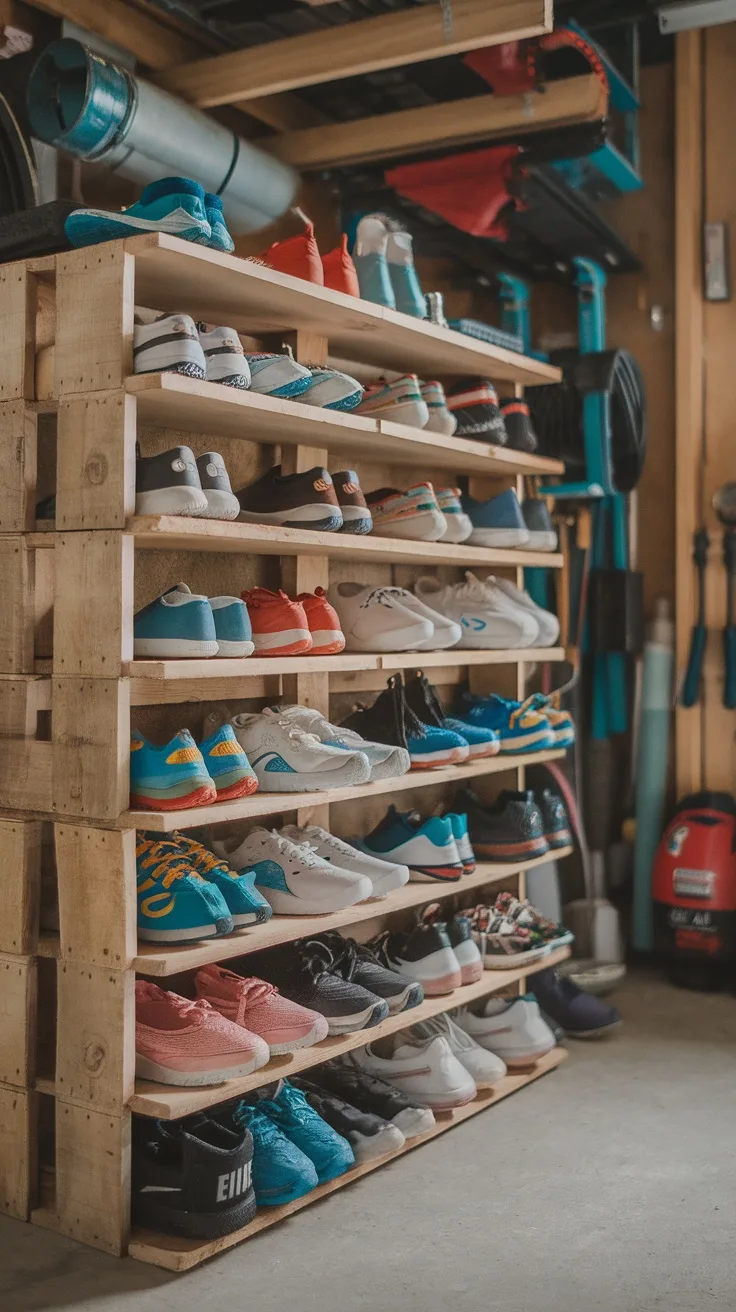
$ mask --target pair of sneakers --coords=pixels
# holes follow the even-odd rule
[[[223,252],[233,252],[234,244],[224,216],[221,196],[206,191],[198,182],[182,177],[170,177],[155,181],[144,188],[139,201],[119,212],[84,207],[74,210],[65,220],[65,233],[72,246],[81,247],[135,235],[144,232],[158,231]]]
[[[136,462],[136,514],[141,515],[169,515],[233,521],[239,514],[239,503],[232,490],[228,473],[222,456],[215,452],[209,452],[197,458],[189,447],[179,446],[145,458],[138,451]]]
[[[434,1111],[449,1111],[473,1101],[481,1089],[490,1091],[506,1074],[506,1066],[502,1059],[483,1048],[458,1027],[448,1015],[442,1015],[414,1026],[410,1030],[389,1036],[365,1047],[354,1054],[355,1063],[366,1072],[396,1085]]]
[[[179,583],[134,614],[134,656],[139,659],[242,658],[250,656],[255,649],[248,609],[244,601],[236,597],[224,596],[211,598],[193,593],[185,583]]]
[[[422,576],[416,582],[414,592],[422,602],[440,612],[461,629],[457,647],[476,650],[511,649],[554,646],[559,637],[559,622],[553,614],[538,606],[527,593],[505,579],[489,576],[482,580],[471,571],[466,571],[464,583],[444,584],[434,576]]]
[[[229,934],[248,925],[265,922],[272,914],[270,905],[256,887],[253,872],[235,870],[223,857],[217,857],[190,836],[175,832],[165,838],[140,830],[137,834],[136,848],[138,937],[143,941],[157,943],[187,943]]]
[[[458,644],[463,634],[460,626],[404,588],[393,586],[374,587],[355,581],[344,581],[330,587],[329,598],[338,613],[348,651],[386,653],[410,651],[445,650]]]
[[[494,730],[499,736],[501,754],[567,748],[573,745],[575,738],[575,726],[571,713],[557,708],[553,697],[535,692],[522,701],[504,698],[495,693],[487,696],[465,693],[457,719],[463,724]]]
[[[427,996],[437,996],[452,992],[459,987],[478,982],[483,972],[482,958],[473,936],[471,922],[465,914],[459,913],[445,919],[439,904],[433,903],[421,912],[414,927],[407,931],[388,931],[379,936],[371,945],[381,961],[390,967],[420,984]]]
[[[574,936],[563,927],[547,920],[527,901],[521,901],[509,893],[501,893],[493,906],[477,905],[471,919],[473,936],[479,948],[485,969],[506,969],[518,962],[530,964],[547,956],[552,950],[570,944]]]
[[[359,706],[343,721],[344,727],[375,741],[393,745],[409,752],[411,769],[435,769],[468,761],[471,754],[475,757],[495,755],[499,748],[499,739],[494,731],[481,726],[461,727],[460,722],[445,717],[435,692],[419,671],[405,683],[400,672],[389,677],[387,686],[370,707]],[[427,688],[433,693],[433,705],[427,698]]]
[[[149,742],[139,730],[132,731],[130,746],[130,801],[133,808],[159,811],[188,809],[241,798],[251,795],[258,789],[258,779],[230,725],[224,725],[210,734],[198,745],[188,729],[182,729],[166,744],[160,746]]]
[[[503,790],[492,803],[483,803],[470,787],[464,786],[457,791],[453,804],[466,812],[474,846],[479,856],[485,861],[508,862],[541,858],[551,851],[559,850],[569,845],[572,840],[569,817],[562,798],[550,788],[540,789],[536,794],[531,790]]]
[[[247,604],[256,652],[259,656],[316,655],[329,655],[341,652],[345,646],[345,637],[341,630],[338,615],[328,601],[324,589],[318,587],[314,593],[301,593],[293,600],[282,590],[275,592],[259,586],[242,593],[243,604]]]
[[[383,377],[366,386],[363,399],[359,407],[359,413],[373,418],[450,436],[455,433],[457,421],[448,406],[448,402],[443,385],[437,380],[423,381],[415,374],[406,374],[390,380]]]
[[[241,521],[320,531],[365,534],[372,529],[372,518],[362,491],[357,473],[353,470],[340,471],[332,475],[324,466],[291,475],[283,475],[280,464],[271,468],[259,479],[238,492]]]
[[[251,372],[238,332],[231,328],[197,324],[187,313],[161,314],[151,322],[134,324],[134,373],[143,374],[169,372],[245,390],[251,388]]]
[[[362,298],[387,308],[397,309],[413,317],[423,319],[427,317],[427,307],[414,264],[412,235],[382,214],[369,214],[360,219],[357,228],[353,257]]]
[[[476,867],[475,853],[469,835],[467,815],[460,812],[436,814],[424,821],[419,813],[410,811],[401,814],[392,804],[383,818],[369,834],[353,841],[365,851],[383,859],[402,862],[409,868],[411,882],[457,882],[465,874],[473,873]]]

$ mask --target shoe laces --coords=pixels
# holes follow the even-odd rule
[[[542,718],[536,702],[537,694],[532,694],[520,703],[506,702],[507,706],[514,708],[510,710],[509,719],[509,725],[514,728],[516,724],[524,719],[530,712]]]
[[[289,857],[297,856],[305,865],[312,866],[323,864],[315,846],[307,841],[297,843],[281,835],[277,830],[273,829],[270,833],[280,852]]]
[[[272,984],[257,977],[247,977],[240,980],[237,988],[238,996],[247,1008],[264,1001],[274,995],[278,994],[279,990]]]
[[[417,920],[419,925],[425,927],[437,925],[443,925],[447,922],[440,903],[435,902],[429,904],[422,910],[418,914]]]
[[[238,878],[237,873],[228,867],[225,858],[219,857],[199,843],[185,835],[175,831],[172,835],[172,840],[185,847],[188,856],[202,867],[206,874],[210,874],[216,870],[222,871],[233,878]]]
[[[283,1138],[282,1133],[278,1127],[270,1118],[262,1107],[244,1102],[240,1102],[232,1111],[232,1119],[239,1129],[250,1129],[262,1144],[273,1143]]]
[[[372,605],[382,605],[390,608],[395,601],[400,600],[406,589],[394,586],[386,586],[374,589],[360,604],[360,608],[364,609]]]
[[[311,940],[301,940],[294,945],[299,962],[302,967],[313,981],[317,982],[326,975],[330,973],[334,965],[333,955],[329,947],[322,941],[318,939]]]
[[[342,939],[336,932],[334,936],[330,933],[330,945],[329,949],[332,955],[334,968],[347,980],[352,980],[356,969],[361,962],[370,961],[377,965],[381,964],[371,948],[352,939]]]
[[[144,856],[140,853],[141,846],[148,840],[139,840],[137,852],[142,870],[148,871],[150,879],[161,880],[164,888],[168,889],[175,882],[188,876],[199,882],[206,882],[193,868],[188,859],[171,843],[151,843],[151,850]],[[162,852],[162,848],[171,849]]]
[[[167,993],[167,1000],[170,1006],[183,1018],[188,1018],[192,1023],[203,1024],[208,1014],[213,1016],[218,1014],[208,1001],[202,998],[192,1000],[172,993]]]
[[[262,713],[266,717],[274,722],[285,732],[289,739],[302,746],[314,748],[323,746],[319,737],[316,733],[302,729],[289,718],[267,707]]]

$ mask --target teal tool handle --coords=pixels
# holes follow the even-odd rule
[[[681,698],[681,704],[688,709],[692,707],[698,702],[703,661],[705,651],[707,632],[705,625],[698,624],[693,627],[689,657]]]
[[[736,625],[728,625],[724,630],[724,649],[725,671],[723,703],[724,707],[731,710],[736,709]]]

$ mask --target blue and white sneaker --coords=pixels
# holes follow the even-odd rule
[[[364,838],[350,838],[353,845],[381,859],[400,863],[410,867],[410,882],[456,882],[462,877],[464,870],[450,819],[445,816],[433,816],[423,822],[420,815],[415,812],[398,813],[393,804],[377,827]]]
[[[360,404],[363,397],[363,387],[357,380],[342,372],[317,366],[308,366],[311,376],[311,383],[300,396],[301,403],[337,411],[350,411]]]
[[[273,1099],[259,1099],[257,1105],[289,1140],[297,1148],[308,1157],[313,1164],[320,1183],[324,1183],[344,1173],[355,1163],[354,1153],[349,1142],[335,1131],[311,1106],[302,1092],[284,1080],[280,1084]]]
[[[421,724],[421,732],[413,733],[407,730],[406,741],[411,761],[411,768],[415,770],[441,768],[445,766],[459,764],[467,760],[470,754],[470,748],[468,740],[463,734],[447,727],[438,727],[433,725]]]
[[[257,353],[245,355],[251,374],[251,390],[255,393],[293,399],[305,392],[312,386],[312,374],[307,367],[298,363],[287,353],[280,354],[270,353]]]
[[[438,729],[453,732],[461,737],[468,747],[467,756],[479,758],[498,754],[500,747],[499,737],[494,731],[478,726],[469,726],[456,718],[450,718],[445,715],[441,700],[436,690],[421,670],[416,670],[412,676],[407,675],[404,686],[407,705],[427,731]]]
[[[305,732],[296,722],[276,709],[267,708],[261,713],[243,713],[233,716],[231,723],[238,740],[246,753],[264,792],[295,793],[356,785],[368,782],[371,776],[371,762],[361,750],[349,750],[319,742],[314,734]]]
[[[481,581],[471,571],[466,571],[465,582],[446,585],[434,576],[420,577],[415,584],[415,592],[422,602],[436,609],[459,625],[461,633],[459,648],[488,650],[495,649],[517,649],[533,646],[539,638],[540,626],[535,616],[513,602],[491,577]]]
[[[223,211],[223,202],[219,195],[212,193],[205,193],[204,200],[206,216],[211,228],[211,236],[207,243],[211,248],[228,253],[232,253],[236,247],[227,226]]]
[[[296,843],[276,832],[257,827],[231,849],[226,842],[213,841],[214,852],[239,871],[246,871],[253,875],[255,886],[267,900],[275,914],[292,915],[310,915],[342,910],[372,896],[372,880],[365,875],[339,867],[317,853],[310,843]]]
[[[557,746],[554,733],[548,718],[535,707],[535,698],[531,697],[522,702],[506,699],[496,694],[485,697],[475,697],[466,693],[463,698],[468,707],[459,718],[460,722],[494,729],[500,735],[500,754],[539,751]]]
[[[180,582],[134,615],[134,657],[142,659],[208,658],[218,655],[218,643],[212,605],[206,596],[193,594],[186,584]]]
[[[65,233],[73,246],[81,247],[149,232],[161,232],[203,245],[210,245],[212,230],[206,214],[204,189],[197,182],[181,177],[172,177],[159,180],[145,187],[138,202],[120,212],[85,207],[74,211],[65,220]]]
[[[476,868],[476,858],[469,835],[468,813],[446,812],[444,817],[450,821],[452,831],[465,874],[472,874]]]
[[[218,648],[217,653],[218,658],[244,658],[252,655],[254,648],[251,623],[246,604],[240,598],[225,596],[209,598],[212,612]]]
[[[174,831],[169,842],[201,877],[217,889],[224,899],[236,928],[264,922],[271,918],[272,912],[270,904],[255,887],[255,876],[253,871],[234,871],[223,858],[219,857],[188,835]]]
[[[520,504],[514,490],[509,489],[485,502],[480,502],[466,494],[461,497],[462,510],[469,516],[473,527],[468,541],[472,544],[496,548],[524,546],[529,543],[529,531],[526,526]]]
[[[253,1140],[252,1182],[258,1207],[282,1205],[296,1200],[313,1190],[319,1182],[315,1167],[311,1159],[288,1138],[260,1105],[241,1101],[229,1114],[237,1128],[249,1130]],[[226,1111],[221,1116],[229,1116]]]
[[[142,941],[164,943],[186,943],[230,934],[235,926],[227,903],[217,887],[203,879],[190,860],[173,842],[138,831],[136,847],[137,885],[137,920],[138,936]]]

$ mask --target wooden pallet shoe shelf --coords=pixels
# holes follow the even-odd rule
[[[425,376],[489,375],[517,390],[560,377],[548,365],[228,256],[162,236],[145,236],[0,269],[10,300],[0,353],[0,450],[6,474],[0,497],[0,556],[6,588],[6,625],[0,638],[0,967],[11,982],[0,1003],[0,1210],[28,1217],[99,1248],[183,1270],[290,1214],[296,1207],[259,1213],[252,1227],[215,1245],[182,1244],[168,1237],[130,1233],[131,1115],[177,1117],[361,1045],[363,1034],[332,1039],[224,1088],[189,1091],[134,1080],[134,986],[137,973],[186,989],[189,973],[207,962],[226,961],[332,927],[365,939],[387,925],[402,925],[432,896],[463,907],[503,886],[524,892],[527,864],[483,865],[454,886],[409,885],[384,899],[324,917],[282,917],[225,939],[173,948],[136,941],[135,831],[236,824],[285,815],[331,825],[340,835],[364,831],[392,795],[429,809],[462,780],[523,784],[525,765],[559,758],[560,751],[491,758],[358,787],[289,795],[263,793],[235,802],[168,813],[129,809],[129,730],[141,715],[154,736],[193,721],[203,706],[288,699],[342,718],[349,698],[380,689],[391,672],[423,666],[446,695],[459,683],[522,695],[529,665],[562,661],[564,649],[369,655],[236,661],[147,661],[134,658],[132,624],[134,609],[183,576],[201,591],[235,592],[258,581],[297,594],[345,577],[405,584],[428,569],[454,580],[467,568],[501,571],[521,584],[525,564],[565,572],[561,555],[437,544],[135,514],[136,442],[147,452],[185,442],[200,451],[223,448],[245,482],[279,459],[288,474],[334,460],[356,466],[372,481],[469,478],[480,496],[510,485],[522,494],[524,476],[560,473],[559,463],[497,448],[166,375],[136,378],[131,370],[134,307],[182,312],[233,328],[265,350],[290,345],[296,359],[322,363],[333,357]],[[371,1037],[497,991],[522,988],[525,970],[486,972],[482,981],[379,1025]],[[60,932],[38,934],[38,835],[43,822],[53,834]],[[510,1076],[489,1096],[439,1120],[430,1138],[553,1069],[565,1055],[557,1051],[527,1074]],[[40,964],[55,984],[55,1052],[40,1059],[35,982]],[[54,1191],[38,1204],[38,1100],[53,1110],[54,1135],[41,1154]],[[301,1206],[359,1178],[378,1161],[313,1192]],[[54,493],[56,520],[37,521],[36,502]]]

